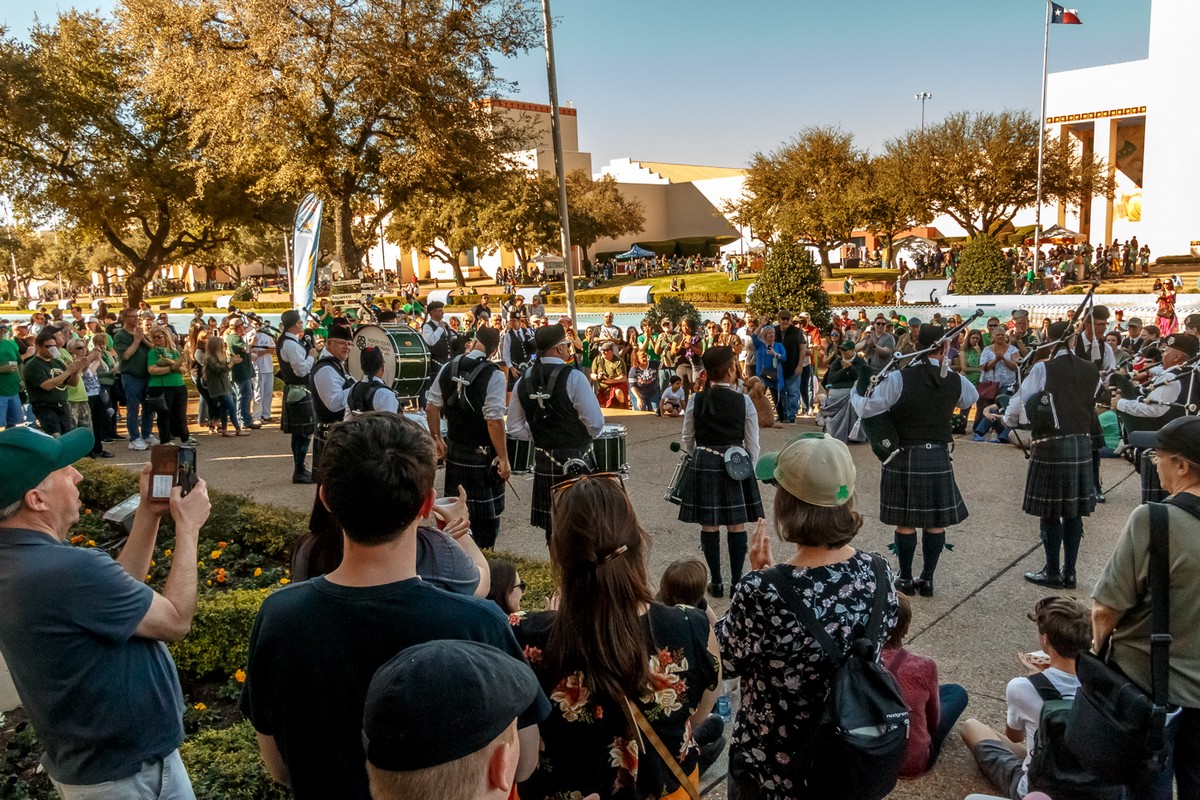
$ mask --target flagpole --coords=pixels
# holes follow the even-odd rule
[[[543,22],[549,98],[551,109],[551,124],[552,144],[558,187],[559,212],[561,231],[561,242],[568,313],[574,331],[576,323],[576,308],[566,181],[566,167],[563,152],[553,39],[553,21],[550,8],[550,0],[542,0]]]
[[[1037,279],[1040,256],[1041,214],[1042,208],[1042,189],[1045,125],[1047,85],[1048,53],[1049,36],[1051,20],[1051,0],[1046,1],[1044,44],[1040,111],[1038,119],[1039,134],[1038,141],[1035,223],[1033,267],[1034,279]]]

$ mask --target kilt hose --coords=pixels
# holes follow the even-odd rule
[[[1152,459],[1152,452],[1148,450],[1142,450],[1140,456],[1141,500],[1143,504],[1151,502],[1163,502],[1169,495],[1162,487],[1157,473],[1157,469]]]
[[[958,524],[969,515],[956,483],[948,448],[945,444],[931,443],[905,446],[888,464],[882,465],[880,487],[880,520],[883,524],[909,528],[942,528]]]
[[[1090,515],[1096,504],[1092,465],[1092,442],[1089,434],[1075,434],[1048,438],[1034,441],[1031,446],[1022,511],[1033,516],[1066,519]]]
[[[586,449],[560,448],[548,451],[536,446],[535,441],[534,482],[530,524],[546,531],[548,541],[551,534],[551,513],[552,487],[558,483],[571,477],[565,473],[560,465],[571,459],[582,459],[588,466],[589,472],[596,471],[596,461],[590,444]]]
[[[456,497],[460,486],[466,491],[468,511],[473,522],[477,519],[498,519],[505,509],[506,486],[492,466],[495,454],[491,447],[483,448],[485,452],[476,447],[455,444],[450,442],[445,463],[444,494],[448,497]]]
[[[722,456],[696,447],[680,486],[681,502],[678,520],[708,527],[738,525],[755,521],[764,516],[757,480],[753,475],[741,481],[733,479],[727,474]]]

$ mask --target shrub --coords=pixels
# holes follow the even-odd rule
[[[857,291],[853,294],[846,294],[840,293],[830,295],[830,305],[836,307],[856,307],[890,305],[895,305],[895,294],[891,291]]]
[[[687,302],[696,303],[715,304],[725,306],[735,306],[743,304],[743,295],[735,292],[711,291],[688,291],[674,294]]]
[[[138,474],[125,469],[105,466],[94,460],[84,459],[73,465],[84,476],[78,488],[81,502],[85,507],[101,513],[138,492]]]
[[[808,249],[789,242],[777,242],[770,247],[762,273],[756,278],[754,290],[747,299],[748,307],[761,316],[772,315],[785,308],[795,313],[807,311],[815,325],[823,329],[830,324],[830,297],[823,287],[821,270],[814,262]]]
[[[181,678],[195,680],[214,675],[227,679],[240,669],[246,667],[251,632],[256,615],[268,593],[265,589],[240,589],[200,598],[189,634],[184,639],[169,646]]]
[[[291,509],[255,503],[245,496],[210,491],[212,507],[209,519],[204,528],[204,533],[230,541],[236,541],[257,552],[273,558],[288,559],[295,538],[308,530],[308,515]]]
[[[256,733],[250,722],[243,722],[224,729],[203,731],[189,738],[180,748],[180,753],[187,769],[198,800],[285,800],[291,796],[286,789],[272,781],[266,773],[259,756]]]
[[[655,295],[655,303],[647,310],[646,317],[651,325],[651,330],[658,332],[662,319],[669,319],[677,325],[684,318],[699,319],[699,313],[695,306],[690,302],[677,294]]]
[[[995,240],[986,236],[980,235],[973,238],[962,251],[958,267],[954,274],[955,290],[957,294],[969,295],[978,294],[999,294],[1012,293],[1014,286],[1013,277],[1002,250]]]
[[[237,302],[241,302],[250,301],[253,297],[253,288],[247,283],[243,282],[235,289],[231,296],[232,301]]]

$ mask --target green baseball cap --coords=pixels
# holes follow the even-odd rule
[[[36,487],[52,472],[72,464],[90,453],[94,445],[93,432],[85,428],[78,428],[57,438],[30,427],[16,427],[0,432],[0,508],[21,500],[28,491]]]
[[[847,444],[827,434],[814,432],[802,434],[791,441],[780,451],[761,456],[756,465],[756,476],[760,480],[775,484],[795,497],[813,505],[824,507],[838,507],[850,502],[855,491],[856,469]]]

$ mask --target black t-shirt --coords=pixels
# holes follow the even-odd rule
[[[48,380],[58,376],[64,372],[64,368],[61,362],[57,360],[47,360],[35,355],[26,361],[23,371],[26,388],[29,395],[31,405],[44,404],[65,404],[67,400],[67,392],[64,385],[50,390],[41,389],[41,384]]]
[[[370,587],[346,587],[320,576],[273,593],[262,605],[251,636],[247,671],[240,706],[258,732],[273,736],[288,767],[295,798],[370,798],[361,735],[366,690],[376,670],[400,651],[423,642],[446,639],[467,640],[491,644],[523,660],[506,616],[492,602],[447,592],[417,579]],[[543,712],[548,713],[548,701],[542,698]],[[536,722],[533,715],[520,726]]]
[[[489,306],[485,306],[482,304],[477,304],[472,310],[472,316],[477,320],[481,319],[481,315],[490,320],[493,311]]]
[[[783,365],[785,377],[789,377],[793,375],[799,363],[801,349],[806,342],[806,337],[799,327],[793,324],[786,331],[780,326],[776,326],[777,330],[776,340],[784,346],[786,355]]]

